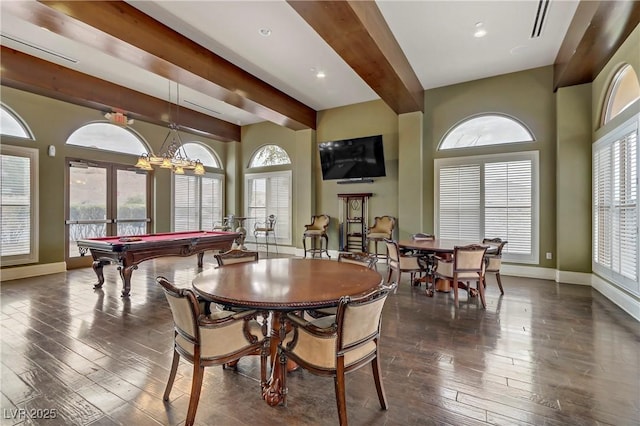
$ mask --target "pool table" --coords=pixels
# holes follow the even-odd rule
[[[98,282],[93,288],[101,288],[104,282],[103,266],[112,263],[116,263],[123,283],[122,296],[127,297],[130,292],[132,271],[138,268],[138,264],[149,259],[168,256],[190,256],[194,254],[198,254],[198,267],[203,267],[203,256],[205,251],[212,250],[226,251],[231,249],[233,243],[241,234],[235,232],[213,231],[191,231],[129,236],[115,236],[77,240],[78,247],[82,257],[89,251],[93,258],[93,268],[98,278]]]

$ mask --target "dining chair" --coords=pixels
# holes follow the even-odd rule
[[[376,257],[381,257],[378,253],[378,243],[387,239],[392,239],[392,235],[395,227],[396,217],[385,215],[385,216],[374,217],[374,222],[372,226],[368,228],[366,236],[366,247],[368,252],[370,252],[370,242],[374,243],[374,253]],[[388,252],[384,257],[388,260]]]
[[[217,262],[218,267],[222,267],[235,264],[247,262],[257,262],[259,259],[259,253],[256,251],[252,251],[236,249],[232,249],[228,251],[223,253],[219,253],[214,256]],[[237,312],[244,311],[245,309],[227,306],[223,305],[219,305],[220,308],[224,310],[229,310]]]
[[[484,238],[482,242],[484,245],[488,245],[489,247],[485,256],[485,260],[486,266],[485,273],[491,273],[495,274],[496,278],[501,294],[504,294],[500,273],[502,253],[504,247],[508,241],[497,238]],[[486,279],[485,281],[485,288],[486,286]]]
[[[371,254],[362,252],[340,252],[338,255],[338,262],[354,264],[366,267],[373,270],[376,270],[377,257]],[[317,318],[325,316],[334,315],[337,313],[337,307],[329,307],[327,308],[323,308],[305,311],[310,317]]]
[[[261,245],[266,246],[267,256],[269,253],[269,237],[271,236],[273,241],[272,245],[276,248],[276,253],[278,253],[278,249],[276,235],[275,230],[277,219],[275,215],[272,214],[267,217],[265,221],[261,222],[254,222],[254,236],[255,240],[256,248]],[[264,243],[260,243],[259,240],[260,237],[264,238]]]
[[[344,297],[340,299],[335,316],[328,316],[308,321],[291,312],[281,318],[291,325],[291,332],[285,335],[286,324],[281,324],[281,343],[279,347],[280,361],[283,373],[281,381],[285,390],[283,402],[286,406],[287,389],[286,384],[286,363],[289,358],[309,372],[316,375],[334,378],[337,408],[340,426],[348,425],[345,383],[345,375],[367,365],[371,365],[376,389],[381,408],[386,410],[388,405],[381,376],[380,358],[378,350],[380,335],[382,310],[389,291],[394,288],[395,284],[389,287],[383,286],[371,293],[359,298]]]
[[[174,351],[170,373],[163,397],[164,401],[168,401],[181,357],[193,365],[192,382],[185,425],[193,425],[197,409],[203,381],[205,367],[226,364],[237,360],[246,355],[260,354],[260,378],[263,389],[266,385],[266,367],[268,348],[268,340],[259,338],[262,329],[256,320],[256,311],[245,311],[237,313],[229,311],[217,311],[209,315],[202,315],[195,293],[190,288],[177,288],[165,278],[160,276],[156,280],[163,290],[171,310],[174,323]]]
[[[477,282],[477,290],[480,296],[483,308],[486,308],[485,294],[484,291],[485,267],[484,257],[487,250],[487,246],[475,244],[464,246],[454,246],[453,257],[449,258],[436,257],[435,279],[443,279],[451,281],[454,292],[454,303],[457,308],[459,305],[458,299],[459,281]],[[471,289],[467,286],[468,293],[471,294]]]
[[[330,222],[330,216],[324,214],[312,216],[310,224],[305,225],[305,230],[303,234],[303,241],[304,257],[306,258],[307,253],[311,253],[313,258],[317,253],[321,258],[324,251],[329,259],[330,257],[328,250],[328,240],[327,229]],[[312,248],[307,249],[306,244],[307,237],[311,240]],[[323,248],[322,239],[325,243]]]
[[[401,254],[397,241],[389,239],[384,239],[387,248],[388,256],[388,272],[387,283],[391,282],[391,280],[394,270],[397,274],[395,282],[399,285],[401,280],[401,276],[402,272],[410,272],[410,281],[413,286],[416,280],[416,274],[421,274],[426,271],[425,266],[420,256],[414,255],[405,255]]]

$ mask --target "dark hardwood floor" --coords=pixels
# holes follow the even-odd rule
[[[461,291],[460,309],[454,309],[452,294],[437,293],[433,299],[425,296],[423,287],[410,287],[407,274],[396,293],[390,295],[384,308],[381,344],[382,373],[390,407],[381,412],[370,370],[367,366],[347,376],[347,400],[349,420],[352,425],[463,425],[486,424],[515,425],[640,425],[640,324],[590,287],[503,276],[505,294],[501,298],[494,277],[488,277],[487,310],[482,309],[478,300]],[[1,424],[84,425],[176,425],[185,422],[192,366],[182,361],[169,403],[161,401],[172,356],[172,319],[167,302],[154,280],[160,274],[185,287],[198,271],[195,257],[159,259],[142,263],[132,277],[132,294],[127,300],[120,297],[121,284],[115,267],[106,267],[104,290],[92,290],[96,278],[91,268],[1,283]],[[201,425],[335,425],[338,420],[332,379],[314,376],[304,371],[290,372],[288,406],[270,407],[260,397],[258,356],[241,359],[237,371],[215,367],[207,367],[196,422]],[[211,255],[205,256],[205,268],[214,267]],[[55,419],[25,418],[49,415]],[[387,268],[383,263],[379,268],[384,277]]]

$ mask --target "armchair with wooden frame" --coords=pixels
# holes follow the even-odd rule
[[[174,322],[174,350],[170,373],[164,393],[163,400],[168,401],[181,357],[193,365],[193,376],[185,425],[193,425],[197,409],[203,381],[205,367],[231,363],[246,355],[260,354],[260,377],[262,388],[266,387],[266,366],[268,350],[268,339],[260,339],[263,327],[255,320],[257,312],[249,310],[237,313],[229,311],[217,311],[209,315],[203,315],[195,294],[190,288],[177,288],[164,277],[158,277],[156,281],[162,287],[171,310]]]
[[[382,310],[389,291],[394,289],[395,285],[390,287],[382,287],[371,293],[360,298],[342,297],[338,305],[336,315],[328,316],[308,321],[291,312],[281,318],[282,324],[280,328],[282,342],[279,346],[279,361],[283,367],[282,384],[285,390],[283,402],[286,406],[286,363],[289,358],[304,369],[315,375],[333,377],[335,389],[339,424],[344,426],[348,424],[346,400],[345,375],[366,365],[371,364],[376,391],[381,408],[386,410],[388,405],[381,376],[381,366],[378,348],[380,336]],[[285,335],[286,326],[285,321],[291,325],[292,331]]]
[[[396,284],[400,284],[402,272],[410,272],[410,281],[412,285],[416,282],[416,274],[422,274],[426,272],[426,265],[421,257],[417,255],[407,255],[401,254],[398,244],[395,240],[388,239],[384,239],[387,248],[388,256],[388,271],[387,283],[391,282],[394,271],[396,272]]]
[[[485,268],[485,262],[484,257],[488,247],[483,245],[475,244],[464,246],[455,246],[452,257],[447,259],[440,257],[436,257],[436,265],[434,275],[434,279],[443,279],[451,281],[454,292],[454,302],[456,307],[460,306],[458,294],[459,286],[459,281],[473,282],[477,282],[477,290],[480,296],[483,308],[486,308],[485,294],[484,290]],[[471,294],[471,289],[467,287],[468,294]]]
[[[484,238],[482,243],[491,247],[487,250],[492,252],[485,255],[486,268],[485,273],[491,273],[495,274],[498,286],[502,295],[504,295],[504,292],[501,280],[500,272],[502,255],[502,251],[507,242],[507,241],[500,238]],[[486,279],[485,281],[485,288],[486,286]]]

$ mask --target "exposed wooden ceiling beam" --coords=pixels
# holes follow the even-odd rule
[[[2,66],[0,70],[0,84],[71,103],[107,112],[117,110],[127,113],[129,117],[161,125],[166,125],[171,122],[177,124],[181,129],[223,141],[240,141],[241,131],[239,126],[180,106],[178,123],[175,117],[171,117],[167,102],[159,99],[34,57],[0,45],[0,54],[2,58]]]
[[[7,2],[3,6],[24,20],[48,29],[57,34],[94,47],[165,78],[206,94],[264,119],[295,130],[316,128],[316,111],[264,82],[122,1],[42,1],[38,2]]]
[[[397,114],[419,111],[424,111],[424,90],[416,75],[374,1],[361,1],[289,0],[288,2],[297,12],[355,71]]]
[[[601,71],[612,56],[640,22],[640,1],[581,1],[579,5],[556,58],[554,65],[554,91],[561,87],[592,82],[596,75]]]

